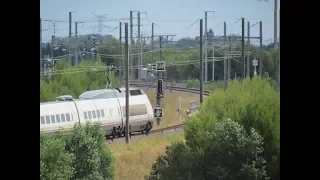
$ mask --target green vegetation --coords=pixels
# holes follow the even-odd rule
[[[40,179],[63,179],[67,180],[72,179],[112,179],[114,176],[114,160],[109,147],[105,143],[104,132],[100,127],[100,123],[88,123],[84,126],[75,125],[72,133],[66,133],[60,132],[56,134],[40,134]]]
[[[54,101],[58,96],[65,95],[71,95],[74,97],[78,97],[82,93],[88,90],[92,90],[106,88],[107,83],[107,79],[105,71],[100,71],[104,65],[101,61],[95,62],[88,61],[84,61],[78,66],[71,66],[71,63],[67,63],[64,59],[61,59],[55,67],[55,71],[52,75],[51,78],[45,81],[40,81],[40,102]],[[114,73],[110,73],[109,78],[112,83],[112,87],[116,87],[120,85],[119,81],[116,79]]]
[[[191,117],[186,121],[184,126],[186,143],[179,142],[172,144],[168,150],[167,155],[163,157],[159,157],[154,165],[149,179],[226,179],[266,179],[264,167],[264,158],[266,161],[266,166],[267,175],[272,179],[279,179],[280,151],[280,93],[265,80],[257,76],[256,78],[230,82],[227,90],[225,91],[219,89],[209,96],[204,104],[204,106],[197,115]],[[223,120],[227,118],[231,118],[234,122]]]
[[[185,140],[181,139],[170,144],[168,138],[159,140],[160,137],[142,142],[134,143],[130,145],[116,145],[112,147],[112,153],[106,144],[103,135],[103,130],[97,125],[75,126],[72,133],[59,133],[55,135],[41,134],[40,139],[40,179],[105,179],[109,178],[122,179],[141,179],[145,176],[149,179],[265,179],[279,179],[280,149],[280,91],[271,85],[271,80],[265,73],[264,78],[256,77],[252,79],[238,80],[231,81],[226,91],[215,87],[215,92],[209,96],[198,114],[189,118],[185,122]],[[42,82],[46,85],[65,78],[66,73],[57,78],[53,78],[48,81]],[[172,97],[168,95],[172,107],[178,96]],[[150,167],[152,167],[151,173],[147,175]],[[86,88],[90,89],[90,85],[86,84]],[[169,124],[168,120],[162,123]],[[149,92],[151,96],[155,92]],[[171,117],[177,117],[173,113]]]
[[[195,62],[200,59],[199,46],[199,37],[191,38],[183,38],[177,41],[176,44],[171,44],[164,36],[163,45],[164,46],[162,56],[167,65],[166,70],[166,77],[169,79],[177,80],[199,79],[199,62]],[[108,65],[114,65],[119,66],[120,58],[112,55],[120,55],[119,40],[113,37],[110,37],[102,42],[104,43],[98,47],[98,52],[101,56],[101,61]],[[277,61],[278,51],[274,50],[270,48],[271,44],[267,46],[263,46],[263,64],[262,68],[263,72],[268,72],[270,78],[277,81],[278,73],[278,63]],[[151,45],[146,42],[142,42],[143,53],[143,64],[146,65],[152,63],[160,57],[158,55],[159,51],[159,47],[153,48],[155,49],[154,56],[154,60],[152,61]],[[238,77],[241,73],[241,67],[239,63],[242,57],[234,57],[231,64],[231,78],[235,78],[236,73]],[[222,81],[224,73],[223,70],[224,62],[220,60],[221,61],[215,61],[215,80]],[[137,66],[138,58],[137,54],[140,53],[138,44],[130,47],[131,53],[130,53],[134,66]],[[251,52],[251,61],[255,58],[259,60],[259,46],[251,45],[246,49]],[[219,58],[224,56],[222,47],[215,46],[215,57]],[[208,80],[211,80],[212,74],[212,62],[208,62]],[[238,43],[230,50],[235,51],[241,51],[241,44]],[[208,48],[208,59],[212,59],[212,49]],[[208,40],[213,35],[211,28],[208,34]],[[156,38],[155,42],[156,47],[160,42]],[[253,69],[251,65],[250,70],[250,74],[253,75]],[[137,77],[137,70],[134,70],[134,76]],[[210,40],[209,40],[209,47],[211,42]]]
[[[279,88],[276,82],[277,72],[276,51],[264,49],[263,77],[241,80],[236,78],[228,83],[227,91],[223,91],[223,61],[217,61],[215,65],[215,80],[219,80],[213,84],[205,84],[204,89],[216,91],[209,96],[198,114],[186,119],[184,127],[185,131],[184,138],[166,138],[158,137],[154,139],[128,145],[113,146],[111,151],[104,141],[103,131],[98,124],[76,125],[71,133],[64,133],[60,132],[54,135],[40,134],[40,179],[142,179],[147,173],[146,179],[265,179],[269,177],[274,180],[279,179],[280,151],[280,97]],[[40,102],[55,100],[57,96],[70,95],[77,98],[83,91],[105,88],[107,83],[105,72],[100,69],[106,65],[118,65],[119,57],[107,56],[121,53],[115,44],[119,43],[115,38],[111,37],[98,48],[101,55],[97,62],[84,61],[79,65],[73,67],[63,59],[56,65],[52,77],[40,82]],[[199,59],[198,39],[183,39],[175,45],[167,44],[163,52],[163,58],[169,63],[178,64],[183,61]],[[197,63],[174,66],[167,66],[167,76],[175,80],[190,79],[185,86],[192,88],[199,88],[199,68]],[[175,112],[178,107],[178,94],[172,93],[165,96],[163,105],[165,117],[162,122],[161,127],[177,124],[180,120]],[[109,77],[113,87],[121,86],[116,74],[110,74]],[[232,62],[232,74],[240,74],[240,65]],[[151,53],[146,53],[143,58],[144,64],[151,63]],[[152,104],[154,105],[155,93],[151,90],[148,95]],[[257,57],[257,47],[251,46],[252,56]],[[148,44],[144,44],[144,52],[149,52],[151,49]],[[215,56],[223,56],[217,46]],[[191,49],[183,42],[194,43]],[[188,103],[182,102],[183,113],[186,107]],[[169,144],[169,139],[179,140]],[[191,96],[182,100],[191,101]],[[132,47],[134,55],[138,51]],[[234,50],[240,50],[238,45]],[[209,63],[209,78],[211,72]],[[137,61],[136,55],[133,61]],[[165,152],[167,144],[169,146]]]
[[[199,60],[200,56],[199,49],[199,37],[191,38],[183,38],[179,40],[174,44],[169,41],[164,36],[163,41],[163,54],[162,52],[163,60],[167,62],[166,73],[166,78],[176,80],[199,79]],[[98,42],[102,43],[97,46],[98,54],[98,58],[101,63],[99,65],[112,65],[119,66],[121,61],[120,54],[124,55],[124,51],[120,51],[120,43],[118,39],[112,36],[108,36]],[[268,72],[269,76],[272,80],[277,80],[278,74],[278,62],[276,57],[278,57],[278,51],[269,47],[272,47],[272,43],[268,45],[263,45],[263,61],[262,68],[263,72]],[[155,38],[154,58],[152,61],[151,44],[142,40],[143,64],[145,65],[152,63],[159,59],[158,52],[159,54],[159,40]],[[224,61],[220,59],[224,56],[224,49],[219,46],[215,46],[215,55],[216,59],[215,64],[215,80],[219,81],[223,80]],[[231,62],[231,79],[242,74],[240,63],[241,57],[235,55]],[[138,44],[130,46],[130,55],[133,60],[133,65],[137,66],[138,58],[138,54],[140,51]],[[258,61],[260,57],[259,52],[259,46],[252,45],[246,46],[246,50],[251,52],[250,58],[252,61],[255,57]],[[84,45],[80,47],[80,49],[84,48],[88,49],[92,48],[89,40],[84,36],[80,38]],[[208,80],[211,80],[212,74],[212,62],[208,62]],[[209,29],[208,34],[208,45],[211,47],[213,33],[212,29]],[[231,50],[241,52],[241,43],[235,43]],[[54,56],[62,56],[66,53],[62,51],[63,47],[58,50],[54,51]],[[50,46],[46,45],[44,49],[44,54],[50,54]],[[208,59],[212,60],[212,48],[208,48]],[[91,54],[86,52],[84,56],[86,58],[91,58]],[[137,71],[134,67],[134,76],[137,77]],[[98,35],[94,35],[97,39],[101,39],[102,37]],[[251,65],[250,74],[253,75],[253,69]],[[100,84],[93,84],[91,89]]]
[[[65,148],[65,142],[61,139],[55,137],[51,135],[42,134],[40,137],[40,179],[52,180],[59,179],[64,179],[66,180],[71,178],[73,173],[72,162],[72,154],[67,152]]]
[[[188,141],[185,143],[182,141],[177,141],[167,148],[166,154],[163,156],[159,156],[155,163],[153,164],[151,174],[146,179],[150,180],[159,179],[231,179],[248,180],[263,179],[267,179],[265,168],[265,162],[261,154],[263,150],[262,145],[262,139],[260,135],[252,129],[251,130],[250,135],[246,133],[243,127],[234,121],[228,119],[217,123],[213,126],[212,126],[210,131],[206,131],[204,136],[198,138],[201,147]]]
[[[204,90],[214,91],[215,90],[220,89],[224,89],[224,81],[217,81],[213,83],[204,84]],[[273,87],[277,90],[280,90],[279,84],[275,81],[277,80],[272,79],[266,71],[264,74],[263,72],[263,79],[265,80]],[[186,83],[186,88],[192,88],[199,89],[200,87],[200,81],[197,79],[191,79],[193,80],[188,80]],[[236,78],[238,79],[234,79],[233,81],[237,80],[239,82],[242,80],[240,79]]]

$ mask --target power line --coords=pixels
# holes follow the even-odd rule
[[[227,28],[228,29],[235,24],[241,20],[243,18],[239,18],[239,19],[234,22],[235,23],[230,24]]]
[[[193,23],[187,27],[183,29],[180,33],[176,34],[176,36],[180,34],[192,26],[199,21],[201,20],[199,19],[197,20]]]
[[[105,68],[111,67],[115,70],[124,70],[124,68],[120,68],[109,66],[87,66],[89,67],[85,67],[63,70],[57,70],[49,72],[44,72],[39,74],[45,75],[44,74],[56,75],[71,74],[77,73],[94,72],[98,72],[105,71]],[[187,61],[179,61],[181,62],[175,61],[167,61],[169,62],[165,65],[169,67],[172,66],[182,66],[195,64],[199,64],[200,62],[200,60],[189,60]],[[222,61],[226,58],[231,58],[235,61],[241,64],[242,62],[232,58],[239,58],[242,56],[240,55],[229,55],[231,56],[223,57],[215,57],[215,61],[217,62]],[[139,69],[140,67],[138,66],[135,66],[131,67],[128,68],[132,69]],[[148,65],[143,65],[142,67],[148,67]],[[212,60],[208,60],[208,62],[212,62]],[[99,71],[98,68],[101,68]],[[213,58],[208,58],[211,59]]]
[[[150,21],[150,19],[147,21],[151,22],[149,21],[154,22],[165,22],[180,23],[184,23],[191,22],[195,21],[195,19],[191,20],[183,20],[185,21],[179,20],[181,21],[177,20],[176,21],[174,20],[163,20],[151,19]],[[147,20],[148,19],[144,19],[140,18],[143,20]]]
[[[120,21],[131,20],[128,18],[116,18],[114,19],[102,19],[101,22],[107,22]],[[50,22],[54,22],[65,23],[69,23],[69,21],[67,20],[50,20],[46,19],[48,20],[44,20],[42,21]],[[96,23],[100,21],[98,20],[77,20],[79,21],[87,23]]]
[[[218,27],[225,22],[222,22],[220,23],[213,28],[212,29],[212,30]]]

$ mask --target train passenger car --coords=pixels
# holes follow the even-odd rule
[[[130,115],[129,118],[129,128],[130,128],[132,132],[138,132],[145,131],[145,129],[149,129],[151,127],[152,129],[153,121],[153,111],[152,106],[145,92],[140,89],[134,88],[136,89],[130,89],[130,93],[129,105],[130,103],[129,110]],[[120,105],[122,108],[124,123],[125,125],[125,120],[126,116],[125,111],[126,106],[125,97],[120,97],[119,100]],[[123,94],[125,94],[125,90],[126,89],[121,90],[124,92]]]
[[[100,122],[107,135],[113,135],[115,129],[120,129],[122,135],[125,130],[125,88],[119,90],[109,89],[104,89],[85,92],[79,96],[79,99],[74,99],[71,97],[66,96],[58,97],[56,102],[40,103],[40,131],[56,132],[60,127],[70,131],[75,123],[81,123],[83,124],[89,121],[96,121]],[[146,94],[141,89],[135,88],[129,88],[129,101],[130,107],[129,127],[130,133],[148,131],[152,128],[153,112],[150,102]],[[59,117],[59,123],[57,120]],[[62,123],[62,117],[64,120]]]
[[[77,114],[75,103],[70,101],[68,102],[54,102],[40,103],[40,130],[45,130],[48,132],[54,132],[61,128],[68,130],[72,129],[75,123],[80,121],[79,120]]]
[[[118,127],[118,126],[122,127],[122,117],[120,111],[120,107],[117,99],[115,98],[112,98],[108,99],[100,99],[80,100],[76,100],[75,102],[77,106],[81,123],[85,123],[89,121],[93,122],[97,121],[101,123],[102,124],[102,128],[105,130],[108,135],[112,133],[113,127]]]
[[[153,122],[153,111],[152,106],[148,98],[148,97],[144,91],[138,88],[129,88],[129,105],[130,103],[129,111],[130,115],[129,120],[129,124],[130,132],[139,132],[148,131],[152,128]],[[97,100],[97,99],[101,100],[105,99],[112,100],[112,104],[116,104],[115,99],[118,101],[119,108],[113,109],[113,113],[118,111],[121,117],[119,124],[109,124],[110,118],[104,122],[102,126],[108,134],[111,134],[113,128],[117,128],[120,127],[121,131],[124,129],[126,122],[125,123],[126,118],[125,109],[125,88],[120,88],[122,89],[116,90],[105,89],[89,91],[85,92],[78,97],[81,99],[91,99]]]

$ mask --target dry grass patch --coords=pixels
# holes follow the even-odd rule
[[[149,139],[132,143],[128,145],[124,144],[116,145],[110,145],[116,160],[116,169],[115,180],[143,180],[145,175],[149,174],[151,169],[152,164],[153,164],[158,156],[165,153],[165,147],[173,140],[183,139],[183,134],[176,135],[158,136],[152,139]]]
[[[186,117],[186,110],[189,109],[190,102],[194,101],[199,100],[199,95],[195,95],[190,93],[177,92],[166,90],[164,93],[164,98],[161,99],[161,106],[163,109],[164,116],[161,121],[160,126],[156,126],[156,120],[154,120],[154,125],[153,129],[157,129],[169,126],[180,124]],[[146,92],[153,107],[154,109],[156,106],[156,94],[155,89]],[[179,98],[181,95],[181,108],[182,106],[181,120],[178,111],[177,110],[179,107]]]

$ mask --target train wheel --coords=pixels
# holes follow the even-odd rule
[[[146,133],[148,133],[152,128],[151,122],[148,122],[146,126]]]

